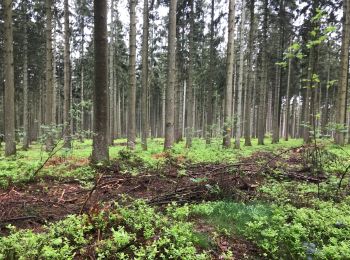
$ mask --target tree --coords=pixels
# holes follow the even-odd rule
[[[341,59],[341,65],[339,77],[338,97],[336,122],[338,125],[335,138],[335,143],[341,145],[345,145],[345,133],[344,128],[346,128],[346,109],[348,85],[349,58],[350,31],[350,0],[344,0],[343,13],[343,27],[342,34]]]
[[[64,130],[64,148],[71,148],[71,119],[70,113],[71,107],[71,87],[70,64],[70,40],[69,17],[69,9],[68,0],[64,0],[64,105],[63,110],[64,110],[63,114]]]
[[[235,0],[230,0],[229,3],[228,36],[227,50],[226,75],[225,103],[224,112],[224,128],[223,147],[229,148],[231,144],[231,137],[232,103],[232,99],[233,77],[234,55],[234,38],[235,16]]]
[[[263,5],[263,11],[262,40],[261,57],[262,55],[261,62],[261,84],[259,94],[259,110],[260,112],[258,118],[258,145],[264,145],[264,140],[266,124],[266,104],[267,82],[267,44],[268,22],[268,0],[264,0]]]
[[[5,83],[4,114],[5,132],[5,156],[8,156],[16,154],[15,131],[15,99],[14,76],[14,69],[13,46],[13,39],[12,0],[3,0],[4,16],[4,45],[5,53],[4,57],[5,63],[4,65]]]
[[[136,9],[136,0],[130,0],[130,20],[129,43],[129,52],[130,50],[129,59],[129,80],[128,101],[128,122],[127,141],[129,149],[135,149],[136,135]]]
[[[189,42],[188,67],[188,74],[187,103],[188,103],[186,107],[187,109],[187,121],[186,142],[186,147],[189,148],[192,146],[192,139],[194,118],[193,103],[194,102],[193,97],[193,70],[194,48],[194,0],[190,0],[190,21]]]
[[[240,32],[240,48],[239,73],[238,86],[237,97],[238,95],[237,102],[237,116],[236,114],[237,122],[236,121],[237,128],[235,138],[235,147],[236,149],[240,149],[241,128],[242,114],[242,98],[244,71],[244,37],[245,15],[245,0],[242,0],[242,10]]]
[[[164,149],[166,150],[171,148],[173,144],[174,140],[174,102],[175,82],[175,78],[176,70],[175,66],[176,54],[176,12],[177,0],[170,0],[169,15],[168,45],[168,58],[167,81],[166,91],[165,108],[165,136]]]
[[[45,116],[46,138],[46,151],[51,151],[53,147],[53,126],[54,122],[53,113],[53,93],[54,89],[53,82],[53,64],[52,41],[52,0],[46,0],[46,58],[46,62],[45,79],[46,89],[45,112]]]
[[[149,22],[149,15],[148,0],[144,0],[143,15],[143,27],[142,50],[142,72],[141,85],[142,89],[141,102],[141,118],[142,126],[141,124],[142,133],[141,137],[142,146],[143,150],[147,150],[148,124],[148,108],[147,104],[148,90],[148,54]]]
[[[213,118],[214,108],[213,108],[215,100],[214,91],[214,86],[213,82],[214,72],[214,33],[215,25],[214,27],[215,20],[214,22],[215,8],[215,1],[213,0],[211,2],[211,13],[210,34],[210,50],[209,58],[208,87],[208,93],[207,124],[206,143],[208,144],[212,143],[211,142],[213,123]]]
[[[250,11],[249,34],[247,54],[247,82],[246,89],[247,95],[246,93],[245,108],[245,115],[244,130],[245,146],[251,146],[251,104],[252,104],[251,100],[253,85],[253,73],[254,75],[252,68],[253,63],[252,62],[253,53],[254,33],[255,14],[254,13],[255,4],[255,0],[250,0],[249,11]]]
[[[24,30],[23,55],[23,149],[26,150],[29,148],[29,112],[28,99],[29,101],[28,92],[28,20],[27,15],[28,7],[27,9],[28,1],[26,0],[23,4],[24,26]]]
[[[108,96],[107,73],[107,0],[94,0],[94,67],[95,79],[93,97],[94,115],[93,119],[94,126],[93,147],[91,161],[94,163],[104,162],[109,160],[108,139],[107,133],[108,129]]]

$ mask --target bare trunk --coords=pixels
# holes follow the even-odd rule
[[[148,90],[148,49],[149,27],[149,19],[148,0],[144,0],[143,15],[143,28],[142,51],[142,72],[141,85],[142,89],[141,102],[141,132],[142,130],[141,141],[143,150],[147,150],[147,141],[149,129],[148,116],[148,108],[147,104]]]
[[[128,127],[127,136],[128,141],[127,141],[129,149],[135,149],[136,135],[136,0],[130,0],[130,24],[129,47],[130,51],[129,64],[129,81],[128,104]]]
[[[53,90],[54,92],[53,85],[53,64],[52,41],[52,0],[46,0],[46,81],[46,89],[45,112],[45,117],[46,151],[51,151],[53,147],[53,129],[54,125],[53,112]]]
[[[13,39],[12,0],[4,0],[3,4],[4,16],[4,28],[5,66],[5,89],[4,110],[5,118],[4,122],[5,126],[5,156],[10,156],[16,154],[15,131],[15,99],[14,76],[14,68],[13,61],[14,63],[13,52]]]
[[[193,128],[194,117],[193,108],[192,108],[194,100],[193,89],[193,67],[194,45],[194,0],[190,0],[190,22],[189,43],[189,49],[188,66],[188,70],[187,103],[187,118],[186,139],[186,147],[189,148],[192,146],[192,138],[194,129]]]
[[[64,110],[63,114],[64,128],[64,148],[71,148],[71,118],[70,114],[71,104],[71,88],[70,65],[70,42],[69,37],[70,39],[69,24],[69,11],[68,0],[64,0],[64,105],[63,110]]]
[[[25,8],[24,13],[25,17],[24,26],[24,33],[23,54],[23,131],[24,129],[23,136],[23,149],[26,150],[29,148],[29,113],[28,98],[29,100],[28,91],[28,44],[27,25],[28,21],[27,20],[27,2],[25,2]]]
[[[107,0],[94,0],[94,36],[95,56],[94,55],[95,62],[95,81],[93,97],[93,124],[94,130],[92,155],[91,159],[93,163],[97,163],[107,161],[109,160],[108,141],[107,133],[108,125],[108,106],[107,108],[108,96],[107,71]]]
[[[166,91],[165,110],[165,136],[164,149],[166,150],[171,148],[173,144],[174,140],[174,101],[175,79],[175,75],[176,71],[175,67],[176,53],[176,12],[177,0],[170,0],[169,16],[169,20],[168,43],[168,60],[167,83]]]
[[[211,143],[213,123],[213,117],[214,109],[213,107],[215,102],[214,91],[213,79],[214,67],[214,26],[215,2],[216,1],[212,0],[211,5],[211,14],[210,35],[210,45],[209,70],[208,75],[209,73],[208,86],[208,91],[207,114],[206,143],[209,144]]]
[[[345,144],[346,115],[347,99],[348,82],[349,60],[349,54],[350,32],[350,0],[344,0],[343,15],[343,26],[342,37],[341,60],[341,68],[339,78],[339,85],[337,97],[337,113],[336,122],[338,125],[335,138],[335,143],[344,146]]]
[[[244,130],[245,146],[251,146],[251,111],[252,101],[251,103],[252,96],[253,82],[252,78],[253,78],[252,64],[253,50],[254,36],[255,16],[254,12],[255,6],[255,0],[251,0],[250,3],[250,24],[249,33],[248,48],[247,69],[248,67],[247,76],[246,96],[245,105],[245,120],[244,124],[245,124]]]
[[[224,117],[224,127],[223,146],[227,148],[231,147],[231,138],[232,130],[231,132],[232,120],[232,100],[233,78],[234,56],[234,38],[235,16],[235,0],[229,0],[229,10],[228,33],[227,56],[226,67],[226,83],[225,94]]]
[[[259,94],[260,95],[259,100],[259,109],[258,109],[260,112],[258,118],[258,144],[260,145],[264,145],[264,139],[266,128],[266,104],[267,82],[267,41],[268,19],[268,0],[264,0],[264,10],[263,27],[263,31],[262,54],[262,63],[261,82]]]
[[[235,139],[235,147],[236,149],[240,149],[241,128],[242,114],[242,95],[244,74],[244,46],[243,48],[244,42],[244,35],[245,13],[245,0],[242,0],[242,13],[241,17],[240,38],[240,51],[239,72],[238,86],[237,97],[238,95],[237,102],[237,125]]]

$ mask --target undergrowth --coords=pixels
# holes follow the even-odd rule
[[[102,259],[208,259],[208,255],[204,252],[198,252],[195,246],[196,242],[192,225],[188,220],[189,209],[185,207],[178,208],[175,204],[168,206],[166,211],[162,213],[149,206],[143,200],[138,200],[125,207],[117,203],[107,207],[96,208],[87,215],[72,215],[61,221],[46,226],[43,232],[36,233],[30,230],[17,230],[12,226],[7,227],[12,231],[9,236],[0,238],[0,259],[72,259],[76,256],[86,257],[90,256]]]

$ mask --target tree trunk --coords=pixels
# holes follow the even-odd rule
[[[208,82],[208,86],[207,117],[206,139],[206,143],[208,144],[212,143],[211,142],[213,123],[213,116],[214,118],[213,111],[213,107],[215,102],[214,89],[213,81],[214,65],[214,26],[215,2],[216,1],[212,0],[211,5],[211,13],[210,34],[210,47],[209,53],[210,51],[209,63]]]
[[[190,0],[190,21],[189,42],[189,49],[188,66],[188,70],[187,103],[187,114],[186,143],[186,147],[189,148],[192,146],[192,138],[194,129],[193,128],[194,117],[193,108],[193,74],[193,67],[194,45],[194,0]]]
[[[348,81],[349,59],[349,54],[350,32],[350,0],[344,0],[343,13],[343,25],[342,36],[341,59],[341,65],[339,79],[339,84],[337,97],[337,111],[336,122],[338,125],[335,138],[335,143],[344,147],[345,143],[345,133],[344,129],[346,128],[346,115],[347,99]]]
[[[250,0],[250,19],[249,38],[248,43],[247,66],[248,69],[247,74],[247,84],[246,89],[247,95],[246,93],[245,110],[245,120],[244,124],[245,124],[244,130],[245,146],[251,146],[251,111],[252,101],[251,103],[252,96],[253,82],[252,78],[253,74],[252,67],[253,48],[254,38],[255,14],[254,15],[255,4],[255,0]]]
[[[141,141],[143,150],[147,150],[147,141],[149,129],[148,116],[148,108],[147,104],[148,90],[148,49],[149,27],[149,17],[148,0],[144,0],[143,15],[143,27],[142,50],[142,72],[141,85],[142,89],[141,102],[141,131],[142,129]]]
[[[240,36],[240,54],[239,69],[239,73],[237,97],[237,125],[235,139],[235,147],[236,149],[240,149],[241,128],[242,114],[242,95],[244,74],[244,46],[243,48],[244,42],[244,35],[245,13],[245,0],[242,0],[242,13],[241,17]]]
[[[289,57],[288,62],[288,70],[286,96],[286,116],[284,121],[285,129],[284,137],[285,141],[288,141],[289,135],[289,131],[290,113],[290,90],[291,76],[292,58]]]
[[[258,144],[260,145],[264,145],[264,139],[266,128],[266,104],[267,82],[267,41],[268,19],[268,0],[264,0],[264,5],[263,3],[264,8],[263,21],[263,26],[262,31],[263,29],[262,50],[262,67],[261,84],[259,94],[260,95],[259,100],[259,107],[258,111],[260,111],[260,113],[258,117]]]
[[[52,40],[52,0],[46,0],[46,76],[45,80],[46,86],[45,114],[45,117],[46,151],[49,152],[53,149],[53,129],[54,125],[53,112],[53,93],[54,89],[53,82],[53,63]]]
[[[107,72],[107,0],[94,0],[94,47],[95,45],[94,54],[95,81],[93,97],[93,114],[94,112],[93,120],[94,130],[92,155],[91,159],[93,163],[97,163],[107,161],[109,160],[108,141],[107,133],[108,123],[108,95]]]
[[[114,0],[111,0],[110,23],[110,34],[109,55],[109,107],[109,145],[113,145],[115,136],[114,121],[115,116],[114,114],[115,109],[114,95],[115,89],[114,70],[115,72],[114,63],[114,55],[115,51],[114,46],[115,42],[114,41],[115,28],[114,13]]]
[[[71,124],[70,126],[71,120],[70,112],[71,106],[71,88],[70,65],[70,48],[69,15],[69,11],[68,0],[64,0],[64,106],[63,108],[64,112],[63,116],[64,120],[64,148],[71,148]]]
[[[5,68],[4,72],[5,76],[5,89],[4,108],[4,112],[5,136],[5,156],[10,156],[16,154],[15,131],[15,99],[14,76],[14,71],[13,44],[13,33],[12,4],[12,0],[4,0],[3,4],[4,16],[4,46],[5,52],[4,56],[5,60]]]
[[[232,130],[231,132],[232,120],[232,100],[233,78],[234,56],[234,40],[235,18],[235,0],[229,0],[228,36],[227,50],[226,73],[226,86],[225,90],[224,119],[224,127],[223,146],[227,148],[231,147],[231,138]]]
[[[25,0],[24,7],[24,14],[25,18],[24,25],[24,32],[23,53],[23,131],[24,129],[23,136],[23,150],[27,150],[29,147],[29,109],[28,102],[29,98],[28,93],[28,34],[27,25],[28,27],[27,12],[27,6],[28,2],[26,1]]]
[[[166,150],[171,148],[173,144],[174,140],[174,102],[175,80],[175,76],[176,70],[175,66],[176,60],[176,12],[177,0],[170,0],[169,17],[168,45],[168,60],[167,83],[166,91],[165,110],[165,136],[164,149]]]
[[[135,148],[136,136],[136,0],[130,0],[130,23],[129,46],[130,51],[129,60],[129,81],[128,104],[128,125],[127,138],[128,148],[132,150],[136,149]]]

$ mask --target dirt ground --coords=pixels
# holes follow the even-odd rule
[[[238,163],[226,164],[188,164],[182,167],[184,174],[179,174],[180,164],[173,160],[159,171],[146,170],[137,176],[121,173],[117,161],[108,168],[100,168],[92,188],[85,188],[78,180],[70,179],[60,181],[52,177],[44,178],[29,184],[18,186],[13,186],[5,190],[0,190],[0,235],[6,235],[7,230],[4,226],[11,224],[19,228],[28,228],[39,231],[45,223],[59,220],[70,214],[79,214],[87,212],[100,203],[112,203],[120,200],[122,196],[127,195],[133,198],[143,198],[151,205],[164,205],[174,201],[180,204],[214,200],[225,198],[230,198],[241,201],[249,201],[256,195],[257,189],[264,181],[268,173],[277,168],[284,168],[286,178],[294,178],[304,180],[310,178],[305,173],[301,153],[297,150],[290,150],[287,156],[278,155],[267,152],[256,152],[252,156],[240,159]],[[217,242],[218,253],[228,247],[234,248],[236,255],[243,257],[257,251],[252,244],[242,238],[229,238],[221,237]],[[199,221],[196,225],[198,229],[210,231],[210,227]],[[47,165],[55,165],[61,162],[62,158],[52,158]],[[79,161],[78,166],[88,162]]]

